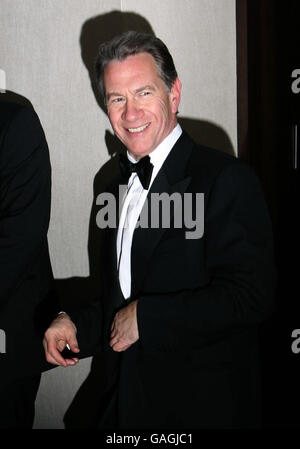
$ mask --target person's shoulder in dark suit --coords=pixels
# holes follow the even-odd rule
[[[11,168],[16,161],[22,161],[37,149],[42,150],[45,155],[49,155],[44,132],[38,116],[32,107],[9,102],[0,101],[0,169],[2,172],[6,169]]]
[[[254,175],[254,170],[246,163],[234,155],[232,155],[218,149],[198,144],[184,131],[184,138],[192,147],[191,157],[188,165],[188,169],[191,173],[196,175],[195,178],[200,178],[199,174],[204,177],[205,180],[212,179],[220,174],[223,170],[230,169],[244,171],[242,170],[250,171]]]
[[[260,181],[254,169],[247,163],[235,156],[213,148],[196,144],[185,132],[185,137],[192,146],[192,150],[191,155],[187,169],[188,174],[192,177],[193,183],[196,190],[204,192],[222,191],[225,196],[226,192],[231,195],[239,195],[246,192],[256,194],[259,198],[258,207],[259,203],[267,211],[267,206],[265,202],[264,195]],[[266,216],[267,221],[269,221],[268,217]]]

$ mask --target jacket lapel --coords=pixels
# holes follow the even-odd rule
[[[123,179],[119,173],[118,173],[114,181],[108,190],[112,194],[116,201],[115,205],[116,209],[116,227],[106,229],[106,249],[105,253],[107,258],[106,262],[109,267],[111,267],[108,277],[109,277],[109,281],[111,294],[109,298],[109,303],[112,308],[117,308],[124,302],[124,297],[121,291],[119,282],[118,271],[117,248],[117,237],[119,222],[119,215],[120,203],[121,199],[119,196],[120,190],[120,186],[126,186],[127,182]]]

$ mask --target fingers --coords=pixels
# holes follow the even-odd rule
[[[65,359],[64,359],[67,365],[68,366],[72,366],[76,365],[79,361],[79,359],[77,358],[73,358],[69,359],[67,358]]]
[[[61,352],[65,349],[68,340],[64,339],[58,339],[53,336],[44,337],[43,343],[46,359],[50,363],[65,367],[75,365],[79,361],[77,357],[71,358],[66,358],[62,357]],[[69,339],[69,346],[71,351],[77,353],[80,351],[78,347],[77,339],[75,337]]]
[[[130,344],[128,345],[124,347],[123,347],[122,351],[128,350],[127,349],[131,346],[133,345]]]
[[[60,339],[62,340],[57,340],[56,345],[57,348],[59,352],[62,352],[66,346],[66,344],[65,340],[64,340]]]
[[[46,343],[43,342],[44,347],[45,351],[45,354],[47,362],[48,362],[54,365],[59,365],[59,363],[53,358],[45,347]]]
[[[112,347],[112,349],[116,352],[122,352],[126,350],[131,346],[133,345],[131,344],[124,344],[124,342],[119,341],[115,344],[110,346]]]
[[[110,343],[109,343],[111,347],[115,345],[117,342],[121,342],[119,343],[124,346],[131,343],[123,332],[121,335],[121,333],[116,327],[112,332],[110,338]]]
[[[118,336],[114,336],[116,337],[111,338],[109,343],[111,347],[115,345],[119,340]]]
[[[109,344],[114,351],[119,352],[124,351],[130,347],[133,343],[133,342],[129,340],[130,339],[124,337],[120,337],[116,332],[116,336],[110,339],[110,340]]]
[[[117,332],[117,331],[115,328],[111,333],[110,337],[111,337],[112,340],[115,336],[116,338]]]
[[[48,340],[44,337],[43,343],[47,362],[57,365],[63,366],[67,367],[67,363],[66,361],[61,355],[57,348],[57,344],[60,345],[60,339],[58,342],[54,339],[50,339]]]
[[[110,345],[115,352],[123,351],[127,349],[134,343],[139,339],[137,324],[136,313],[137,301],[134,301],[127,306],[117,312],[114,318],[113,322],[111,326]]]
[[[50,363],[57,365],[64,366],[64,367],[74,365],[78,362],[78,358],[74,357],[72,358],[66,358],[62,357],[61,353],[65,348],[67,344],[69,348],[73,353],[77,353],[80,351],[78,345],[76,337],[76,328],[74,324],[69,317],[65,314],[61,314],[54,320],[46,332],[44,337],[43,344],[45,352],[46,360]]]
[[[44,339],[43,343],[45,351],[46,359],[48,362],[55,365],[67,367],[68,366],[73,366],[78,363],[79,359],[77,358],[63,358],[60,353],[65,347],[67,343],[63,340],[59,340],[55,342],[57,343],[49,342],[45,339]],[[78,347],[77,349],[77,353],[79,351]],[[74,350],[76,349],[75,347]]]
[[[71,336],[68,340],[68,342],[67,343],[69,344],[70,350],[75,353],[76,353],[80,352],[80,349],[79,349],[77,340],[75,336]]]

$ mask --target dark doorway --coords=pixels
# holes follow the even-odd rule
[[[264,427],[294,428],[300,427],[300,418],[298,408],[300,401],[300,353],[292,333],[296,329],[300,329],[299,258],[299,221],[300,209],[298,156],[300,119],[300,49],[297,44],[300,22],[299,0],[278,1],[274,0],[236,0],[237,22],[237,66],[238,88],[238,155],[254,167],[261,181],[269,208],[273,224],[275,241],[275,251],[278,274],[277,306],[273,316],[261,329],[263,379],[264,405]]]

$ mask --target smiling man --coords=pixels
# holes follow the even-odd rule
[[[96,67],[99,87],[107,106],[107,112],[114,132],[127,148],[127,156],[120,156],[120,170],[112,181],[109,192],[118,192],[120,184],[127,184],[127,189],[121,201],[122,209],[117,229],[106,229],[106,245],[101,255],[104,260],[103,293],[101,300],[80,311],[60,314],[45,333],[44,344],[47,361],[67,367],[78,363],[78,357],[63,358],[61,352],[68,343],[74,353],[83,355],[87,347],[93,347],[101,358],[102,374],[99,378],[99,406],[87,427],[114,428],[226,428],[257,427],[260,423],[260,404],[257,326],[272,310],[274,275],[271,225],[259,183],[251,169],[235,158],[214,150],[196,145],[177,123],[177,114],[180,101],[181,86],[171,55],[162,41],[148,34],[127,32],[100,46]],[[204,217],[205,227],[203,237],[196,239],[186,239],[186,226],[177,227],[171,219],[170,227],[138,228],[136,224],[148,201],[155,195],[175,195],[203,193],[205,200]]]
[[[151,153],[171,132],[177,124],[176,115],[180,99],[181,83],[177,77],[169,91],[157,71],[154,59],[149,53],[141,53],[130,57],[122,61],[113,61],[109,63],[104,73],[104,81],[108,114],[111,123],[115,133],[136,160]]]

